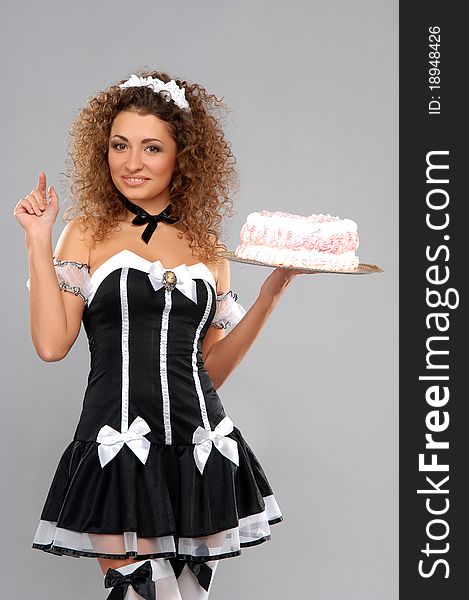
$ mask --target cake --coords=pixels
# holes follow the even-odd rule
[[[337,271],[356,269],[360,263],[355,253],[359,245],[358,227],[356,222],[347,218],[343,219],[329,214],[313,214],[306,216],[279,211],[262,210],[249,214],[240,232],[240,242],[234,253],[236,257],[279,266],[303,267]]]

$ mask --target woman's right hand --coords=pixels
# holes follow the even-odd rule
[[[26,235],[33,235],[50,234],[53,225],[59,211],[59,200],[57,195],[53,186],[49,186],[49,203],[47,203],[46,176],[45,172],[40,172],[37,187],[31,191],[29,195],[19,200],[14,209],[13,214],[25,231]]]

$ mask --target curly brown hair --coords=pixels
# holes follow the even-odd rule
[[[187,235],[194,253],[202,260],[220,264],[219,250],[228,250],[221,241],[223,217],[234,215],[231,193],[239,191],[239,181],[235,166],[236,161],[221,126],[220,110],[230,111],[229,107],[214,94],[209,94],[203,86],[173,77],[164,72],[139,70],[133,72],[140,77],[152,76],[166,82],[174,79],[177,85],[184,87],[190,110],[182,110],[173,102],[166,100],[162,91],[156,93],[147,86],[120,89],[119,85],[124,79],[91,97],[75,118],[69,131],[70,137],[67,176],[70,180],[71,206],[63,213],[66,220],[76,219],[83,229],[90,232],[94,243],[102,241],[126,214],[123,196],[112,181],[107,158],[109,137],[113,120],[121,110],[131,110],[143,115],[153,114],[166,123],[177,145],[175,165],[169,188],[173,214],[180,219],[174,226]]]

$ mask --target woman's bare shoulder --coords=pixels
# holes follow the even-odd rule
[[[84,263],[89,264],[91,250],[94,244],[92,236],[92,230],[89,224],[85,222],[82,218],[76,218],[68,221],[63,228],[61,232],[54,251],[54,257],[58,260],[71,260]]]

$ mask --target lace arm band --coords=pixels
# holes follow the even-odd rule
[[[89,265],[81,262],[64,260],[57,260],[53,257],[53,262],[56,273],[59,288],[63,290],[80,296],[86,304],[90,294],[91,286],[89,272]],[[30,288],[30,277],[25,284]]]
[[[210,325],[219,328],[223,328],[225,329],[230,326],[235,325],[241,320],[246,313],[246,311],[242,305],[236,302],[237,298],[237,294],[230,290],[228,292],[218,295],[216,299],[216,311],[213,320]]]

